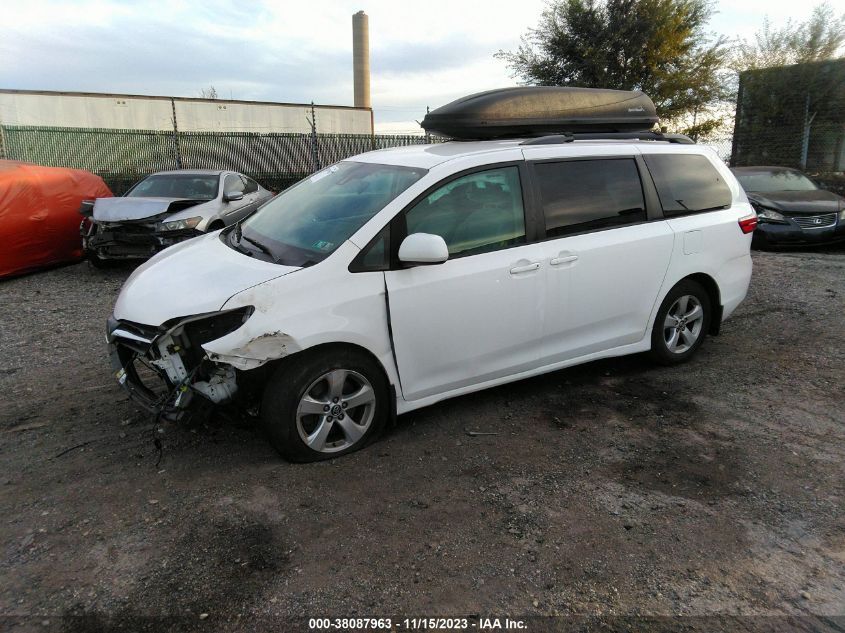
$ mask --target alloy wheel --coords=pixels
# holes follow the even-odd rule
[[[369,380],[360,373],[345,369],[334,369],[313,381],[305,391],[297,407],[296,418],[297,429],[303,442],[312,450],[323,453],[332,453],[347,449],[359,442],[366,433],[373,421],[375,412],[376,394]]]
[[[667,349],[671,352],[677,354],[683,354],[693,347],[702,334],[704,319],[704,311],[700,301],[693,295],[683,295],[676,300],[669,309],[665,318],[663,326],[664,330],[664,339]]]

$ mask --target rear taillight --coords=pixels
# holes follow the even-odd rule
[[[756,227],[758,222],[756,214],[752,214],[742,218],[738,220],[739,226],[741,230],[744,234],[748,234],[753,232]]]

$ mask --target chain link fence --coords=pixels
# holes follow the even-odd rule
[[[721,160],[728,164],[730,164],[733,140],[731,136],[721,136],[698,140],[698,144],[707,146],[714,150]]]
[[[733,166],[773,165],[796,168],[811,174],[829,174],[845,171],[845,59],[749,71],[741,73],[738,93]]]
[[[406,135],[354,135],[224,132],[182,132],[12,126],[2,126],[0,130],[4,158],[46,165],[83,169],[100,175],[117,196],[126,191],[133,183],[153,172],[176,169],[229,169],[247,174],[271,190],[280,191],[320,168],[351,156],[377,149],[426,143],[433,141],[424,136]]]
[[[418,135],[346,135],[275,133],[146,131],[74,128],[0,126],[0,157],[45,165],[83,169],[100,175],[117,196],[148,174],[171,169],[229,169],[247,174],[271,190],[280,191],[320,168],[357,154],[379,149],[435,142],[439,139]],[[737,161],[732,157],[733,139],[729,135],[701,140],[700,144],[712,147],[723,161],[733,164]]]

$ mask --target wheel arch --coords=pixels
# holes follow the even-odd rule
[[[397,388],[391,373],[381,360],[370,350],[360,344],[341,341],[319,343],[288,355],[271,360],[260,367],[250,372],[259,377],[262,389],[270,375],[280,368],[302,360],[312,355],[320,354],[331,348],[350,351],[363,355],[373,362],[379,369],[386,381],[390,394],[390,421],[395,421],[397,414]]]
[[[721,293],[717,282],[713,277],[703,272],[699,272],[687,276],[677,282],[678,283],[687,280],[692,280],[702,285],[708,294],[711,304],[711,312],[710,325],[708,330],[708,334],[715,335],[719,334],[721,324],[723,308],[721,300]]]

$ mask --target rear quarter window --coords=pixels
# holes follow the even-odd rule
[[[654,182],[665,217],[717,210],[730,207],[732,203],[732,195],[730,189],[714,166],[705,156],[694,154],[654,154],[643,156]]]
[[[635,160],[631,158],[611,158],[537,163],[534,167],[545,220],[547,236],[559,237],[574,233],[605,229],[646,221],[646,212],[643,191]]]

